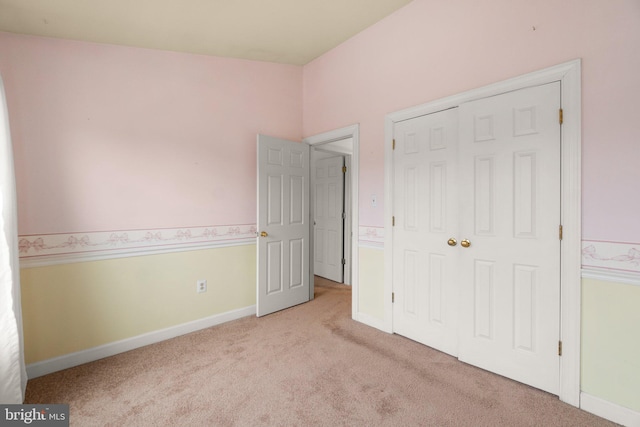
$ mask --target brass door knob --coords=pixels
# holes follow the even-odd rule
[[[456,239],[452,238],[450,238],[447,242],[449,246],[456,246],[457,242]]]
[[[268,235],[268,233],[264,231],[263,230],[260,234],[261,237],[267,237]]]
[[[466,247],[464,248],[468,248],[471,244],[471,242],[469,240],[465,239],[461,241],[461,246]]]

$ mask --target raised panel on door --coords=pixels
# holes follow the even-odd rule
[[[470,240],[470,247],[460,249],[460,326],[459,359],[555,394],[559,391],[559,359],[558,355],[560,296],[560,241],[558,235],[560,216],[560,127],[558,116],[560,98],[559,83],[552,83],[467,103],[460,106],[459,176],[460,180],[460,238]]]
[[[338,282],[342,282],[344,269],[342,262],[343,257],[344,221],[343,215],[344,209],[344,175],[343,171],[344,157],[340,156],[335,156],[315,160],[314,207],[314,242],[315,246],[314,263],[314,274]]]
[[[282,241],[266,242],[266,265],[268,266],[267,273],[266,295],[272,295],[283,291],[284,287],[283,266],[282,262],[283,258],[283,252]]]
[[[261,316],[308,301],[309,295],[309,147],[305,144],[258,135],[258,229],[257,256],[258,260],[257,277],[257,315]]]
[[[395,300],[393,307],[393,328],[394,332],[453,355],[457,355],[457,284],[455,260],[457,248],[449,246],[446,242],[454,235],[457,228],[457,202],[455,177],[457,156],[457,111],[453,109],[416,118],[395,124],[394,129],[395,146],[393,164],[394,171],[393,206],[395,221],[393,233],[393,289]]]
[[[478,260],[476,259],[473,266],[472,300],[473,302],[473,317],[470,325],[466,323],[462,324],[460,328],[471,327],[473,330],[473,334],[474,338],[479,338],[491,341],[495,339],[495,333],[494,329],[495,323],[495,261]],[[463,285],[460,287],[465,290],[466,286]]]

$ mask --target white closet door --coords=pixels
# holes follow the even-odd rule
[[[459,107],[460,228],[459,238],[470,241],[470,247],[459,247],[460,297],[460,324],[459,359],[466,362],[555,394],[559,393],[559,358],[558,354],[560,297],[560,127],[558,116],[560,105],[560,84],[556,82],[463,104]]]
[[[457,110],[453,109],[428,115],[397,123],[394,128],[395,148],[394,153],[394,209],[395,225],[393,233],[393,288],[395,301],[393,308],[393,326],[394,332],[453,355],[457,355],[457,289],[456,262],[458,246],[449,246],[448,240],[455,237],[458,228],[456,183]]]

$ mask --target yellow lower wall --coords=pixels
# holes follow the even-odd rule
[[[587,279],[582,280],[582,337],[581,388],[583,392],[627,408],[640,412],[640,286],[631,285]]]
[[[256,304],[256,245],[239,246],[68,264],[21,269],[21,282],[26,364],[29,364],[102,345]],[[197,279],[207,279],[208,292],[196,294]]]
[[[358,307],[360,312],[377,319],[384,320],[384,250],[365,247],[359,247],[359,287],[358,291],[359,295]]]

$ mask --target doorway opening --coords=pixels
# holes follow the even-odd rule
[[[352,295],[352,317],[356,319],[358,311],[358,242],[357,233],[359,225],[358,218],[358,126],[354,125],[306,138],[302,141],[308,143],[311,149],[310,162],[310,185],[311,189],[310,194],[311,201],[310,206],[311,223],[313,227],[316,216],[315,204],[317,196],[315,185],[316,166],[325,159],[333,159],[338,162],[343,160],[346,170],[344,174],[340,171],[344,179],[343,184],[344,193],[342,199],[343,204],[344,220],[341,224],[343,237],[336,243],[338,252],[342,252],[342,256],[337,258],[341,263],[344,258],[341,283],[351,285]],[[310,282],[310,300],[314,295],[314,267],[317,256],[316,251],[317,247],[326,247],[325,242],[318,242],[313,229],[310,235],[310,269],[311,273]],[[322,197],[327,203],[329,202],[328,197]]]
[[[351,145],[350,138],[322,145],[311,149],[310,163],[311,199],[310,207],[312,218],[314,245],[314,257],[313,262],[315,275],[338,283],[351,284],[351,253],[350,249],[351,229],[351,218],[349,214],[350,181],[346,173],[350,168],[351,156],[334,150],[334,144]]]

